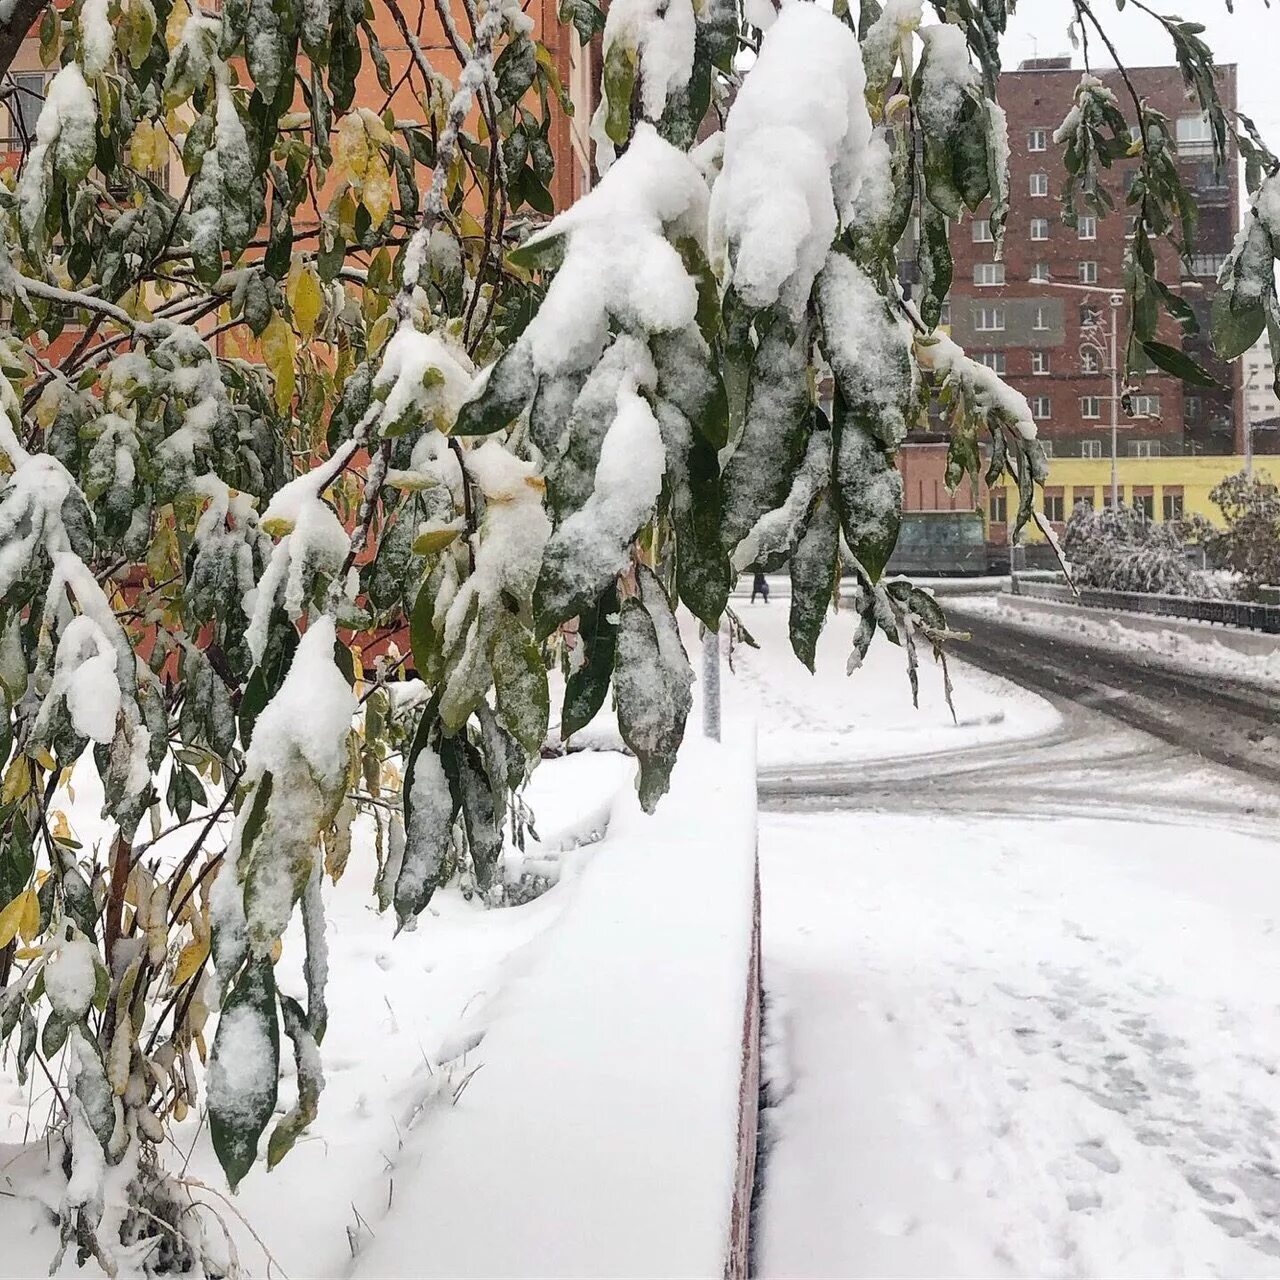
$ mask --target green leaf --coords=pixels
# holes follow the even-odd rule
[[[487,435],[506,428],[514,421],[530,402],[538,385],[528,344],[519,343],[504,353],[490,368],[480,392],[461,406],[452,434],[463,436]]]
[[[641,565],[637,571],[642,596],[624,601],[619,617],[614,685],[619,727],[623,738],[639,761],[638,792],[644,811],[652,813],[668,786],[690,706],[692,677],[667,596],[651,571]]]
[[[953,264],[946,220],[931,203],[925,202],[921,213],[922,235],[919,252],[919,264],[921,275],[920,315],[925,325],[932,330],[939,322],[943,303],[950,293],[953,275]]]
[[[532,84],[537,72],[536,50],[532,41],[526,37],[519,37],[510,42],[495,62],[493,70],[499,102],[506,108],[519,102]]]
[[[607,588],[593,609],[583,612],[580,616],[578,636],[585,649],[582,663],[567,678],[560,722],[560,734],[563,741],[587,725],[603,705],[613,672],[616,651],[618,598],[616,583]]]
[[[880,577],[896,545],[903,501],[903,484],[900,472],[862,423],[852,417],[837,387],[834,405],[833,438],[833,471],[836,506],[845,538],[850,548],[873,582]]]
[[[602,83],[606,105],[605,134],[615,145],[623,145],[630,136],[631,128],[630,106],[638,69],[638,54],[636,49],[627,46],[619,39],[610,43],[605,55]]]
[[[539,648],[514,615],[504,612],[494,631],[490,656],[499,723],[512,735],[530,757],[537,756],[545,740],[549,715],[549,695],[547,675]]]
[[[829,491],[818,495],[808,521],[808,525],[790,560],[791,595],[789,626],[792,648],[798,658],[812,672],[815,667],[816,646],[825,622],[838,572],[839,519]]]
[[[604,30],[605,16],[601,9],[590,0],[559,0],[558,17],[561,23],[572,23],[578,34],[583,47],[589,45],[593,37]]]
[[[1188,383],[1204,387],[1218,387],[1222,385],[1203,368],[1182,351],[1178,349],[1157,341],[1142,342],[1142,348],[1151,361],[1159,368]]]
[[[274,1112],[278,1089],[280,1047],[274,972],[269,957],[248,962],[223,1003],[211,1055],[207,1098],[212,1144],[232,1190],[236,1189],[256,1160],[258,1142]]]
[[[482,753],[468,741],[460,738],[458,744],[456,789],[477,885],[484,892],[491,887],[503,846],[501,815]]]
[[[319,1050],[300,1005],[291,997],[281,995],[280,1004],[285,1030],[294,1046],[298,1097],[294,1106],[275,1126],[268,1142],[267,1169],[273,1169],[293,1147],[297,1139],[314,1120],[318,1112],[319,1095],[323,1085],[323,1076],[320,1070]]]
[[[1266,326],[1266,315],[1264,306],[1261,301],[1247,305],[1239,310],[1232,309],[1230,292],[1224,289],[1215,296],[1212,306],[1212,335],[1214,348],[1219,357],[1227,361],[1238,359],[1258,338]]]

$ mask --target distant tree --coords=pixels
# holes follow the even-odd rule
[[[1240,594],[1253,599],[1263,585],[1280,583],[1280,488],[1265,475],[1250,475],[1242,471],[1222,480],[1211,490],[1210,497],[1222,512],[1226,528],[1218,528],[1203,520],[1197,522],[1194,533],[1213,563],[1238,575]]]
[[[1082,503],[1075,507],[1064,532],[1063,547],[1078,585],[1118,591],[1181,595],[1203,594],[1203,583],[1185,558],[1181,530],[1176,522],[1155,523],[1140,508],[1121,505],[1098,512]]]

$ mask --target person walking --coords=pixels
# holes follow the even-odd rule
[[[757,594],[761,595],[765,604],[768,604],[769,594],[769,587],[764,573],[757,571],[753,577],[753,581],[750,600],[751,604],[755,602]]]

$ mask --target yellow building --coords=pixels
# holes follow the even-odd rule
[[[1157,521],[1200,515],[1221,526],[1221,513],[1208,494],[1221,479],[1244,470],[1246,459],[1241,456],[1163,456],[1151,458],[1121,457],[1116,465],[1120,500],[1127,504],[1143,504],[1149,517]],[[1036,504],[1055,525],[1066,521],[1075,505],[1084,500],[1099,509],[1110,500],[1111,459],[1051,458],[1049,476],[1042,495],[1037,493]],[[984,514],[990,538],[992,524],[999,526],[996,537],[1003,533],[1004,515],[1017,509],[1016,487],[1007,480],[991,490]],[[1270,478],[1267,467],[1274,461],[1280,474],[1280,459],[1254,459],[1254,474]],[[1031,542],[1045,541],[1034,524],[1023,531],[1022,539]]]

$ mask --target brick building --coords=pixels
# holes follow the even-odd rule
[[[1096,177],[1114,198],[1115,211],[1103,219],[1081,213],[1078,230],[1062,222],[1060,198],[1067,176],[1052,135],[1071,107],[1080,76],[1065,57],[1032,61],[1001,77],[998,96],[1009,120],[1011,206],[1001,262],[996,262],[985,206],[951,227],[954,274],[948,320],[953,336],[971,355],[994,368],[1028,399],[1052,464],[1043,509],[1055,524],[1065,520],[1076,500],[1107,501],[1111,446],[1110,327],[1113,295],[1122,294],[1127,235],[1133,223],[1124,201],[1139,164],[1125,159]],[[1155,242],[1161,278],[1186,295],[1201,322],[1201,334],[1184,340],[1172,319],[1162,321],[1160,340],[1183,348],[1227,383],[1225,391],[1204,391],[1150,370],[1133,383],[1131,413],[1119,408],[1118,448],[1124,501],[1141,500],[1157,520],[1182,509],[1171,484],[1168,504],[1154,473],[1175,473],[1178,465],[1153,460],[1221,456],[1225,460],[1243,449],[1244,417],[1240,368],[1215,361],[1208,346],[1209,316],[1217,271],[1229,252],[1240,220],[1238,168],[1234,152],[1224,172],[1215,171],[1207,123],[1189,100],[1176,67],[1152,67],[1130,71],[1139,94],[1168,117],[1176,134],[1181,171],[1201,213],[1190,274],[1169,242]],[[941,484],[946,448],[937,434],[915,433],[900,453],[908,511],[983,510],[992,544],[1006,541],[1005,517],[1017,500],[1005,491],[974,493],[966,481],[953,496]],[[1236,71],[1221,67],[1220,93],[1229,112],[1236,107]],[[1100,75],[1125,105],[1129,100],[1118,72]],[[1098,480],[1073,486],[1055,482],[1067,469]],[[1118,311],[1120,364],[1124,364],[1125,314]]]

